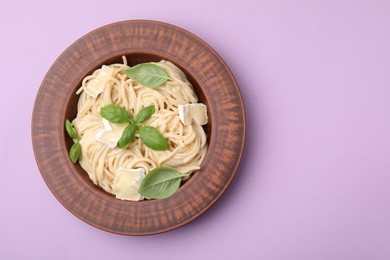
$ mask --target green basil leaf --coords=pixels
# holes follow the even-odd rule
[[[150,63],[142,63],[130,68],[125,71],[125,74],[130,78],[146,87],[153,88],[159,87],[160,86],[170,79],[170,78],[166,71],[162,68],[157,65]]]
[[[100,110],[100,115],[104,118],[113,123],[118,123],[131,122],[133,121],[129,114],[126,110],[119,106],[118,105],[110,104],[111,105],[107,105]]]
[[[135,132],[137,128],[138,127],[134,124],[130,124],[132,125],[128,125],[123,132],[121,137],[118,142],[118,147],[123,149],[127,147],[126,146],[132,142],[134,138]]]
[[[155,110],[155,106],[154,105],[150,105],[152,106],[145,107],[139,112],[135,118],[135,120],[137,123],[141,123],[147,120],[151,117]]]
[[[151,149],[158,151],[162,151],[168,149],[169,147],[169,143],[157,129],[151,126],[142,126],[140,130],[140,136],[141,140],[145,145]]]
[[[65,127],[68,134],[72,139],[77,139],[79,138],[77,134],[70,121],[67,119],[65,122]]]
[[[154,169],[147,174],[143,179],[138,190],[139,193],[149,198],[160,199],[164,199],[169,197],[173,195],[177,191],[180,186],[182,177],[187,176],[180,173],[173,169],[166,167],[160,167]]]
[[[70,157],[72,162],[75,163],[78,159],[81,153],[81,145],[77,142],[78,143],[74,143],[70,149]]]

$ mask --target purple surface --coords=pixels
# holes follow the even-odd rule
[[[176,0],[160,1],[79,1],[2,1],[0,5],[0,49],[1,123],[0,134],[1,138],[0,239],[0,259],[287,259],[390,259],[390,119],[390,1],[200,1],[185,2]],[[49,67],[65,48],[87,32],[106,24],[127,19],[153,19],[175,24],[192,32],[210,44],[227,62],[238,81],[246,104],[248,127],[246,152],[235,180],[221,199],[201,217],[186,226],[164,234],[146,237],[127,237],[111,234],[92,227],[73,216],[54,198],[41,177],[33,155],[30,132],[33,103],[40,84]]]

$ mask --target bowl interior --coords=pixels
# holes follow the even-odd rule
[[[72,94],[68,99],[65,110],[64,119],[68,119],[73,120],[77,114],[77,105],[79,97],[76,93],[77,90],[81,85],[83,78],[91,74],[103,65],[107,65],[115,63],[123,63],[122,56],[125,55],[129,66],[133,66],[141,63],[150,62],[157,62],[163,60],[170,61],[170,59],[161,55],[138,52],[136,53],[124,53],[107,59],[102,62],[98,63],[88,71],[86,71],[84,75],[74,87]],[[192,85],[199,100],[198,102],[204,104],[210,109],[209,102],[205,94],[204,86],[202,86],[191,71],[174,61],[171,61],[182,70],[185,74]],[[110,198],[115,199],[113,195],[106,192],[101,188],[93,184],[85,170],[81,168],[80,164],[76,163],[74,166],[75,170],[81,176],[81,180],[92,189],[94,189],[102,195]],[[209,145],[212,131],[212,121],[213,123],[212,113],[208,112],[208,123],[204,127],[208,143]],[[68,151],[73,143],[70,137],[66,134],[64,129],[64,140]],[[192,178],[196,173],[195,171],[189,179],[184,182],[180,188],[190,184],[192,182]],[[146,200],[137,202],[123,201],[125,203],[145,203],[148,201]],[[205,160],[208,158],[208,152],[207,154]]]

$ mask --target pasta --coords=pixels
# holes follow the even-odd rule
[[[112,74],[104,85],[103,91],[95,98],[87,94],[85,90],[90,83],[95,81],[102,69],[98,69],[84,79],[76,94],[80,95],[77,108],[77,116],[72,123],[80,138],[79,142],[82,148],[79,160],[80,165],[88,174],[93,183],[108,192],[114,194],[113,185],[117,170],[122,167],[130,169],[144,168],[146,174],[156,167],[163,166],[171,167],[187,176],[199,169],[207,151],[207,144],[206,135],[201,125],[196,123],[185,125],[180,121],[178,109],[179,104],[190,104],[197,103],[198,99],[191,84],[181,70],[170,62],[164,60],[154,64],[164,69],[171,79],[159,88],[147,88],[129,78],[124,72],[128,68],[126,58],[123,56],[123,64],[113,64],[107,66],[112,69]],[[141,141],[138,132],[136,132],[134,141],[124,149],[110,147],[96,140],[96,136],[104,127],[100,113],[101,108],[110,104],[115,104],[125,109],[133,117],[145,106],[155,105],[155,112],[145,123],[158,129],[169,142],[169,149],[162,151],[155,151],[145,146]]]

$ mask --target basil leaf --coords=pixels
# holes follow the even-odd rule
[[[81,145],[77,142],[78,143],[74,143],[70,149],[70,157],[72,162],[75,163],[78,159],[81,153]]]
[[[164,199],[169,197],[173,195],[177,191],[180,186],[182,177],[187,176],[180,173],[173,169],[166,167],[160,167],[154,169],[147,174],[143,179],[138,190],[139,193],[147,197],[157,199]]]
[[[118,123],[131,122],[133,121],[129,114],[126,110],[119,106],[118,105],[110,104],[111,105],[107,105],[100,110],[100,115],[104,118],[113,123]]]
[[[127,147],[126,146],[132,142],[134,138],[135,132],[137,128],[138,127],[134,124],[130,124],[132,125],[128,125],[123,132],[121,137],[118,142],[118,147],[123,149]]]
[[[70,121],[67,119],[65,122],[65,127],[68,134],[72,139],[77,139],[79,138],[77,134]]]
[[[153,88],[159,87],[160,86],[170,79],[170,78],[166,71],[162,68],[157,65],[150,63],[142,63],[130,68],[125,71],[125,74],[130,78],[146,87]]]
[[[162,151],[168,149],[169,147],[169,143],[157,129],[151,126],[142,126],[140,130],[140,136],[141,140],[145,145],[151,149],[158,151]]]
[[[152,106],[145,107],[139,112],[135,118],[135,120],[137,123],[141,123],[147,120],[151,117],[155,110],[155,106],[154,105],[150,105]]]

